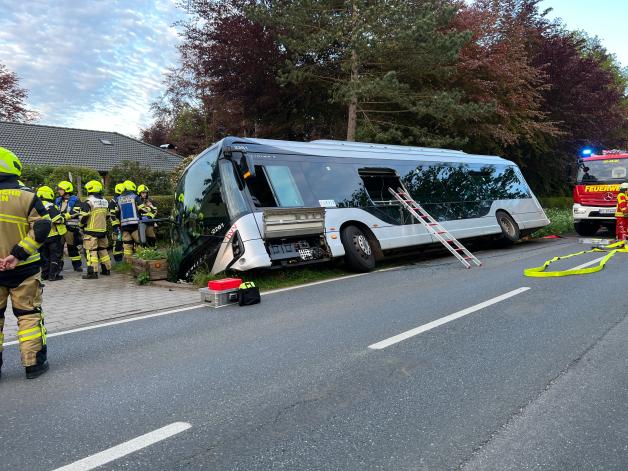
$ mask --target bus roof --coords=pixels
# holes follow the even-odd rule
[[[288,141],[267,139],[228,137],[223,140],[223,145],[242,145],[253,144],[267,147],[264,151],[290,154],[293,153],[327,157],[386,160],[417,160],[501,164],[512,164],[512,162],[497,156],[492,156],[468,154],[462,151],[436,148],[415,147],[394,145],[325,140],[318,140],[307,142]]]

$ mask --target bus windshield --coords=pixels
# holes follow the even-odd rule
[[[579,169],[577,181],[579,184],[598,183],[602,183],[626,180],[628,172],[628,159],[608,159],[604,160],[584,161],[583,166]]]

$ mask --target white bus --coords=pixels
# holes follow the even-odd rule
[[[240,271],[316,263],[343,256],[349,268],[358,271],[371,271],[378,260],[390,252],[438,242],[399,205],[389,191],[403,184],[417,201],[458,239],[497,236],[513,241],[548,224],[549,220],[515,164],[499,157],[474,155],[452,150],[320,140],[306,143],[263,139],[229,137],[218,142],[198,156],[186,169],[177,187],[173,238],[184,248],[180,276],[187,276],[201,264],[207,264],[213,274],[229,269]]]

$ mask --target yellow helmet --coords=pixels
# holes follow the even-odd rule
[[[21,176],[22,170],[22,165],[18,157],[14,153],[3,147],[0,147],[0,174],[6,174],[10,175]]]
[[[116,195],[119,195],[123,193],[125,189],[125,185],[123,183],[119,183],[115,185],[115,187],[114,191]]]
[[[102,183],[96,180],[90,180],[85,186],[85,188],[88,194],[100,193],[103,191],[103,187]]]
[[[126,191],[130,191],[135,192],[137,189],[136,184],[133,182],[129,180],[127,180],[122,184],[124,184],[124,188]]]
[[[58,183],[57,188],[60,189],[61,189],[67,193],[73,193],[74,189],[72,183],[68,181],[62,181]]]
[[[137,189],[137,193],[140,194],[143,192],[149,192],[149,188],[146,185],[142,184],[140,185],[139,185]]]
[[[55,195],[53,189],[48,186],[41,186],[37,191],[37,196],[42,199],[51,201],[55,199]]]

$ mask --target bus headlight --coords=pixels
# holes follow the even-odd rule
[[[586,208],[579,206],[574,206],[573,209],[573,213],[579,215],[586,214],[588,210]]]

